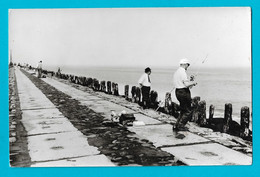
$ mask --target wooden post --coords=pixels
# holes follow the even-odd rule
[[[139,103],[141,102],[141,89],[138,87],[136,87],[136,102]]]
[[[114,95],[119,96],[119,92],[118,85],[116,82],[114,85]]]
[[[101,82],[101,90],[102,92],[106,92],[106,85],[105,81],[101,81],[100,84]]]
[[[223,127],[223,131],[224,133],[228,133],[230,129],[230,127],[232,120],[232,104],[228,103],[226,104],[225,105],[225,109],[224,118]]]
[[[87,78],[86,81],[86,85],[89,87],[94,88],[92,87],[93,83],[93,79],[91,78]]]
[[[86,86],[86,77],[83,77],[83,86]]]
[[[131,92],[132,98],[132,102],[136,102],[136,86],[132,86]]]
[[[150,93],[151,103],[151,107],[155,109],[157,109],[158,105],[158,100],[157,102],[158,98],[158,93],[156,91],[152,90]]]
[[[125,99],[128,100],[129,94],[129,85],[125,85]]]
[[[150,94],[150,106],[153,107],[154,97],[153,99],[154,90],[151,90],[149,94]]]
[[[78,76],[75,76],[75,84],[79,84],[79,81]]]
[[[205,126],[207,122],[206,119],[206,102],[204,101],[200,101],[198,105],[198,112],[199,110],[198,119],[198,124],[201,126]]]
[[[180,107],[177,103],[173,102],[172,103],[172,115],[176,118],[178,118],[179,117],[179,113]]]
[[[116,83],[112,82],[112,94],[115,95],[115,84]]]
[[[165,96],[165,104],[164,108],[166,113],[172,115],[172,104],[171,93],[169,92],[167,92]]]
[[[215,107],[214,106],[214,105],[210,105],[209,110],[209,119],[208,122],[210,126],[213,120],[214,112]]]
[[[107,81],[107,92],[108,94],[112,94],[111,87],[111,81]]]
[[[98,91],[100,86],[99,81],[98,80],[94,78],[93,80],[94,86],[93,84],[94,88],[93,86],[94,90]]]
[[[249,137],[249,125],[250,121],[249,116],[250,118],[249,114],[250,116],[249,111],[249,107],[245,106],[241,108],[241,115],[240,126],[241,124],[240,129],[240,136],[241,138],[245,138]]]
[[[71,76],[70,74],[68,79],[71,83]]]
[[[97,81],[97,91],[99,91],[101,86],[98,80]]]
[[[192,111],[191,122],[198,122],[199,117],[198,119],[199,112],[198,109],[199,111],[199,105],[200,97],[196,96],[198,97],[194,97],[192,100],[191,107],[192,107]]]
[[[72,83],[75,83],[75,80],[76,76],[73,76]]]
[[[78,81],[79,79],[79,84],[82,85],[83,85],[83,77],[81,76],[79,76]]]
[[[94,90],[97,90],[97,79],[94,78]]]

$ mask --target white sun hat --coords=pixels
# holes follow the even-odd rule
[[[184,59],[181,59],[179,63],[182,64],[189,64],[190,66],[190,63],[188,59],[186,58],[182,58]]]

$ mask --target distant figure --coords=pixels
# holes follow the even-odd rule
[[[37,66],[38,78],[41,78],[42,74],[42,61],[40,61]]]
[[[148,66],[145,70],[145,72],[140,78],[138,82],[140,86],[142,94],[142,99],[143,107],[144,109],[148,108],[149,104],[149,99],[150,101],[149,94],[150,96],[151,82],[150,77],[149,75],[151,74],[151,70]]]
[[[173,82],[176,89],[175,92],[177,100],[180,102],[180,114],[175,125],[174,125],[173,129],[177,131],[185,130],[185,126],[188,121],[190,120],[191,116],[191,97],[190,88],[198,84],[194,81],[194,76],[191,76],[189,79],[186,72],[187,69],[190,65],[190,63],[188,59],[181,59],[180,62],[180,66],[174,74],[173,78]]]

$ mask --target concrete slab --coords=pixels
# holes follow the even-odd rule
[[[99,152],[97,148],[89,145],[86,136],[84,135],[73,126],[68,119],[63,116],[48,99],[26,76],[22,74],[20,70],[17,70],[16,73],[17,77],[18,85],[20,92],[19,97],[21,101],[21,105],[23,109],[36,109],[34,110],[22,110],[22,121],[24,125],[28,135],[32,135],[27,137],[28,141],[28,146],[29,154],[31,158],[32,162],[41,162],[41,163],[49,161],[64,160],[68,158],[75,158],[88,156],[96,156],[95,158],[91,159],[91,157],[88,158],[88,161],[85,159],[88,164],[90,164],[92,160],[94,166],[97,163],[99,158],[105,165],[111,165],[111,161],[103,156],[97,156],[101,152]],[[71,164],[77,165],[81,164],[86,165],[83,163],[84,159],[73,160],[72,159]],[[43,109],[47,107],[54,107],[51,109]]]
[[[119,105],[115,103],[110,102],[98,97],[99,96],[92,95],[90,94],[74,88],[68,85],[57,81],[53,79],[47,78],[42,79],[47,83],[53,86],[59,90],[69,95],[73,98],[79,100],[82,105],[85,105],[89,107],[95,111],[99,113],[104,113],[105,116],[110,118],[111,112],[112,111],[116,111],[114,112],[119,113],[124,110],[129,113],[135,113],[132,110],[125,107]]]
[[[88,143],[86,136],[84,136],[81,132],[77,131],[75,132],[69,132],[54,134],[50,134],[34,136],[29,136],[28,139],[28,146],[29,152],[31,159],[33,162],[42,161],[57,160],[82,156],[91,155],[95,155],[99,154],[99,152],[96,147],[90,146]]]
[[[60,111],[56,108],[53,108],[49,109],[44,109],[28,110],[23,110],[22,114],[23,118],[23,120],[31,120],[42,119],[44,117],[46,119],[52,119],[62,117],[64,117]]]
[[[55,107],[43,93],[26,77],[20,72],[22,71],[17,70],[16,73],[17,80],[17,84],[19,92],[20,106],[22,110],[29,109],[49,108],[55,108]]]
[[[182,132],[184,133],[186,137],[182,139],[175,138],[176,134],[172,131],[172,126],[168,124],[164,124],[162,125],[152,125],[137,127],[129,127],[128,129],[136,134],[137,137],[142,139],[146,139],[152,142],[153,142],[154,146],[158,147],[165,146],[172,146],[188,144],[197,143],[201,143],[208,142],[210,141],[197,135],[193,134],[189,132]]]
[[[45,119],[27,120],[22,120],[22,122],[27,132],[27,135],[33,135],[42,134],[53,133],[64,132],[77,131],[77,129],[69,122],[67,118],[63,117],[65,118],[51,119]]]
[[[69,95],[73,98],[79,100],[89,100],[85,97],[93,96],[91,94],[84,92],[81,91],[81,92],[85,94],[81,95],[83,94],[79,94],[77,93],[81,90],[79,90],[68,85],[57,81],[55,79],[47,78],[42,78],[42,80],[51,85],[55,87],[64,93]]]
[[[162,122],[155,119],[154,119],[142,114],[134,114],[135,117],[137,121],[142,121],[146,124],[144,125],[147,125],[162,124]]]
[[[45,101],[41,102],[31,101],[27,101],[27,99],[20,99],[21,110],[42,109],[46,109],[55,108],[55,106],[46,101],[45,103]]]
[[[105,155],[95,155],[93,156],[88,156],[76,158],[67,159],[63,160],[53,161],[38,163],[35,164],[30,167],[82,167],[86,166],[90,167],[99,166],[117,166],[109,160]]]
[[[159,118],[163,116],[159,113],[151,109],[146,109],[142,112],[145,112],[145,114],[150,115],[148,116],[155,118]]]
[[[228,148],[216,143],[211,143],[209,144],[205,144],[186,146],[176,147],[162,148],[162,150],[166,151],[172,154],[177,158],[188,165],[251,165],[252,163],[252,157],[250,157],[246,155]]]

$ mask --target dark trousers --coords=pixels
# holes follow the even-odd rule
[[[38,78],[41,78],[42,74],[42,69],[40,67],[38,70]]]
[[[191,112],[192,114],[191,105],[191,96],[189,88],[184,88],[180,89],[176,89],[175,93],[178,101],[180,102],[180,114],[177,120],[176,126],[177,128],[181,127],[184,127],[187,122],[191,119]]]
[[[147,108],[150,100],[150,87],[144,86],[143,85],[141,89],[142,93],[142,99],[143,107],[146,108]]]

